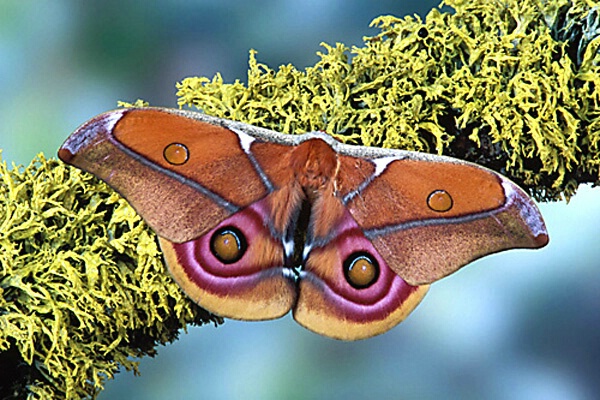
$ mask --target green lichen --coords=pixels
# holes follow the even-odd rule
[[[592,1],[448,0],[446,4],[455,8],[454,14],[433,10],[424,18],[383,16],[372,22],[381,32],[365,40],[364,46],[326,45],[316,65],[301,72],[289,64],[274,70],[258,62],[252,50],[247,83],[224,84],[220,76],[189,78],[178,84],[179,106],[194,106],[211,115],[243,121],[292,134],[321,129],[348,143],[442,153],[484,164],[511,177],[540,199],[570,198],[580,183],[598,183],[600,162],[599,73],[600,16],[598,4]],[[136,371],[135,357],[155,354],[155,345],[175,340],[180,329],[190,323],[221,322],[188,300],[166,272],[153,234],[126,203],[96,178],[56,161],[39,157],[26,169],[0,167],[0,397],[37,398],[83,398],[95,396],[120,366]]]
[[[131,358],[156,354],[155,346],[175,340],[180,329],[191,323],[220,322],[219,318],[212,316],[189,301],[166,272],[154,235],[126,202],[97,179],[55,160],[47,160],[41,155],[26,169],[13,168],[9,171],[4,161],[0,165],[0,398],[85,398],[99,392],[107,378],[111,378],[120,366],[137,372],[137,362]]]
[[[248,83],[223,84],[221,76],[187,78],[177,85],[180,106],[194,106],[211,115],[238,120],[288,133],[323,130],[348,143],[442,153],[482,164],[505,174],[527,189],[538,199],[551,200],[571,197],[580,183],[599,183],[600,53],[600,19],[597,3],[580,1],[466,1],[445,1],[457,11],[453,14],[433,10],[424,18],[382,16],[372,22],[382,32],[365,40],[364,46],[349,48],[342,44],[327,45],[315,66],[301,72],[290,65],[281,66],[277,71],[257,62],[254,50],[250,54]]]

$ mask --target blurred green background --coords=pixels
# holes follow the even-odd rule
[[[582,188],[570,203],[541,204],[551,236],[551,245],[540,251],[513,251],[491,256],[434,285],[424,301],[404,323],[382,336],[350,344],[324,338],[300,328],[290,317],[263,323],[228,321],[221,327],[192,328],[175,343],[159,349],[158,357],[141,360],[141,378],[123,370],[107,387],[99,399],[356,399],[594,399],[600,392],[600,252],[599,240],[600,203],[597,189]],[[360,45],[363,36],[377,33],[367,27],[374,17],[384,14],[424,16],[439,0],[405,1],[334,0],[176,1],[158,3],[142,1],[26,1],[4,0],[0,5],[0,142],[4,160],[26,165],[40,150],[51,158],[67,135],[91,116],[116,107],[116,101],[142,98],[154,105],[176,107],[175,83],[188,76],[210,76],[220,71],[226,81],[245,80],[249,48],[257,49],[259,61],[273,68],[290,62],[300,69],[315,63],[320,41]]]

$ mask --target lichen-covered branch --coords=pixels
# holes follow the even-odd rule
[[[589,1],[449,1],[445,4],[455,7],[454,15],[433,9],[423,21],[415,17],[399,18],[388,16],[378,18],[372,23],[382,31],[379,35],[366,39],[364,46],[350,49],[343,45],[323,45],[326,51],[314,67],[299,71],[289,64],[275,71],[259,63],[251,51],[247,87],[239,82],[224,84],[219,74],[213,78],[187,78],[178,84],[179,106],[195,106],[212,115],[239,120],[289,133],[323,130],[349,143],[441,153],[476,162],[505,174],[530,191],[537,199],[552,200],[571,197],[580,183],[598,183],[600,155],[600,52],[600,8]]]
[[[318,64],[301,72],[288,64],[275,71],[259,63],[251,51],[248,83],[223,84],[221,76],[184,79],[178,86],[181,106],[195,106],[212,115],[238,120],[289,133],[323,129],[344,142],[441,153],[477,162],[503,173],[527,188],[538,199],[570,198],[580,183],[598,183],[600,158],[600,53],[600,16],[598,4],[592,1],[446,0],[457,11],[453,14],[432,10],[425,19],[381,17],[372,22],[382,33],[367,39],[362,47],[325,46]],[[154,354],[156,344],[172,341],[186,324],[222,321],[189,302],[166,272],[154,236],[131,208],[103,183],[55,160],[41,156],[25,169],[0,167],[0,397],[37,398],[82,398],[95,396],[119,366],[136,370],[132,357]]]
[[[54,159],[47,160],[42,155],[24,170],[8,170],[5,162],[0,164],[0,358],[0,398],[87,398],[101,390],[104,379],[112,377],[120,366],[136,371],[137,363],[133,358],[156,354],[155,346],[175,340],[180,330],[189,324],[220,323],[221,319],[211,315],[188,300],[165,270],[155,236],[122,198],[92,176],[70,167]]]

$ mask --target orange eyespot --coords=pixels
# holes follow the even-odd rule
[[[437,212],[444,212],[448,211],[452,208],[453,204],[453,200],[449,193],[444,190],[436,190],[429,195],[427,199],[427,203],[430,209]]]
[[[368,287],[375,283],[379,276],[379,266],[376,260],[372,256],[367,253],[361,252],[354,253],[347,258],[344,263],[344,271],[347,282],[353,287],[359,289],[363,289]]]
[[[171,164],[176,165],[181,165],[187,162],[189,158],[189,152],[188,148],[184,145],[179,143],[172,143],[165,147],[163,155],[165,160]]]
[[[241,259],[247,250],[247,244],[244,235],[237,229],[233,227],[223,227],[216,231],[211,238],[210,246],[212,254],[220,261],[225,264],[235,263]]]

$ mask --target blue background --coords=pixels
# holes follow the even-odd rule
[[[367,398],[390,399],[593,399],[600,391],[600,296],[599,244],[600,208],[597,191],[583,186],[570,203],[540,204],[552,241],[541,251],[510,251],[485,258],[434,285],[420,306],[407,320],[387,334],[368,340],[346,343],[324,338],[300,328],[289,316],[276,321],[253,323],[228,321],[221,327],[190,328],[176,343],[160,348],[158,356],[141,360],[141,378],[123,370],[114,381],[108,381],[100,399],[244,399]],[[143,1],[49,2],[4,0],[0,6],[0,142],[5,161],[26,164],[40,151],[51,157],[68,134],[88,118],[116,106],[116,101],[142,98],[154,105],[176,107],[175,83],[188,76],[210,76],[220,71],[226,82],[246,79],[248,49],[258,49],[258,60],[273,68],[289,62],[300,69],[314,64],[320,41],[361,45],[361,37],[378,32],[367,27],[374,16],[424,14],[438,1],[299,0],[259,1],[175,1],[156,4]]]

